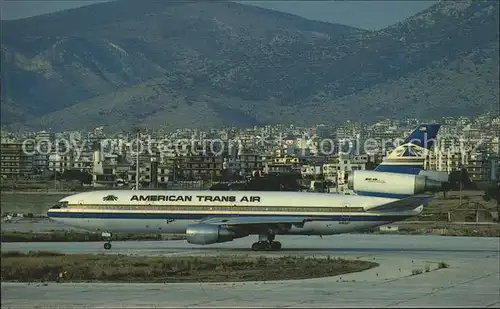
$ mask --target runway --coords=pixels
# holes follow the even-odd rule
[[[42,250],[61,251],[73,253],[82,252],[117,254],[174,256],[235,254],[254,255],[298,255],[331,256],[352,259],[371,260],[380,263],[379,267],[363,272],[327,278],[276,282],[157,284],[56,283],[40,284],[2,283],[2,308],[79,307],[226,307],[230,306],[247,307],[465,307],[500,308],[500,240],[496,238],[384,235],[353,235],[345,234],[328,237],[306,237],[284,236],[279,238],[285,248],[280,252],[258,253],[248,249],[256,237],[249,237],[228,243],[209,246],[194,246],[183,241],[113,242],[113,247],[109,252],[102,249],[103,243],[4,243],[1,250]],[[447,263],[450,267],[437,269],[440,261]],[[411,275],[417,270],[422,270],[421,274]]]

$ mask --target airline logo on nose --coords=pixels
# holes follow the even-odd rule
[[[116,201],[119,199],[116,196],[112,195],[108,195],[104,197],[103,196],[103,201]]]

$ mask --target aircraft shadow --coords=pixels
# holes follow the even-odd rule
[[[279,251],[254,251],[250,248],[243,247],[241,248],[205,247],[194,247],[166,246],[164,247],[153,247],[152,250],[157,251],[169,250],[182,251],[213,251],[236,252],[270,252],[268,253],[277,252],[321,252],[344,253],[348,252],[357,253],[374,253],[387,252],[410,253],[438,252],[447,253],[495,253],[499,254],[498,250],[494,249],[460,249],[452,248],[448,249],[434,248],[370,248],[364,247],[356,248],[334,247],[336,248],[308,248],[304,247],[300,248],[295,247],[293,248],[283,248]],[[140,249],[147,249],[143,247]]]

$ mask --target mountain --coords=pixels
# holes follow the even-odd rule
[[[114,130],[127,129],[139,123],[152,127],[187,127],[250,126],[263,124],[293,122],[299,124],[332,123],[354,120],[372,121],[389,117],[404,117],[435,118],[443,116],[470,115],[498,110],[498,1],[442,2],[398,24],[376,32],[304,19],[293,15],[230,2],[180,2],[120,0],[14,21],[2,21],[3,34],[2,55],[2,124],[14,128],[63,130],[68,129],[86,129],[103,125]]]

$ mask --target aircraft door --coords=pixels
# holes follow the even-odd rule
[[[80,208],[83,208],[84,202],[83,200],[79,200],[78,203]],[[82,213],[81,213],[77,216],[82,218],[84,217]],[[87,220],[88,222],[91,220]]]
[[[350,224],[350,218],[351,214],[350,209],[350,205],[348,204],[344,204],[342,208],[342,213],[341,218],[339,222],[339,224]]]

